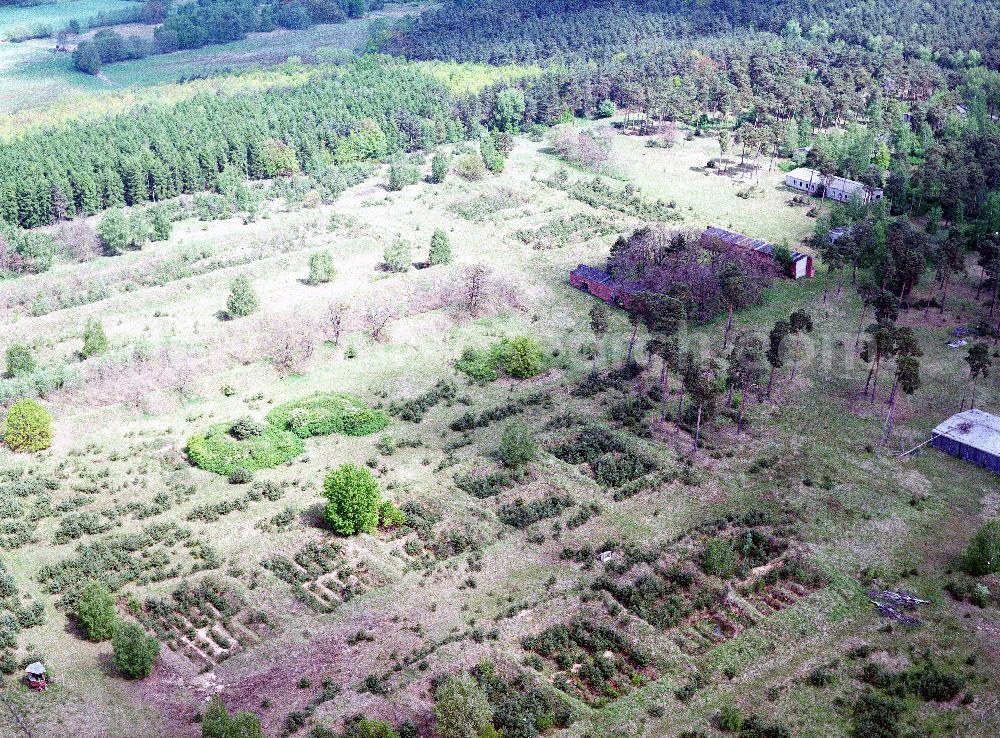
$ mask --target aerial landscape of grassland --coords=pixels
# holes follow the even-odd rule
[[[711,4],[648,0],[423,0],[384,4],[359,0],[59,0],[34,5],[0,2],[0,738],[966,738],[1000,736],[1000,475],[1000,247],[1000,3],[766,0]],[[976,453],[943,450],[961,436]]]

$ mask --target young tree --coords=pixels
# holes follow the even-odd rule
[[[786,351],[785,340],[790,331],[790,326],[788,322],[783,320],[777,320],[769,334],[769,345],[766,355],[767,360],[770,366],[770,372],[767,385],[766,396],[770,398],[773,384],[773,380],[776,370],[784,365],[784,360]]]
[[[316,285],[333,281],[336,275],[332,254],[328,251],[317,251],[310,255],[308,264],[309,268],[309,273],[308,280],[310,285]]]
[[[158,242],[169,240],[172,231],[173,223],[168,208],[162,205],[157,205],[150,210],[150,224],[152,231],[151,240]]]
[[[83,346],[81,352],[81,356],[85,359],[95,355],[102,354],[108,350],[109,346],[109,342],[104,330],[102,322],[97,318],[93,318],[88,320],[85,326],[83,334]]]
[[[497,451],[498,456],[505,465],[516,470],[521,468],[532,461],[537,456],[537,443],[529,426],[522,421],[515,420],[508,423],[504,428]]]
[[[340,535],[352,535],[363,532],[373,533],[378,528],[381,493],[378,484],[368,469],[346,462],[328,474],[324,481],[324,495],[327,499],[324,516],[331,528]]]
[[[449,264],[453,259],[450,241],[446,232],[442,229],[435,229],[431,239],[428,257],[428,262],[431,266]]]
[[[594,304],[589,311],[589,316],[590,328],[594,335],[596,345],[594,355],[594,361],[595,365],[601,352],[602,340],[603,335],[608,331],[609,325],[609,311],[602,301]]]
[[[132,679],[141,679],[149,676],[160,649],[160,644],[157,639],[147,634],[139,624],[133,622],[119,621],[114,628],[112,636],[112,646],[115,664],[125,677]]]
[[[729,402],[731,406],[733,390],[738,387],[741,393],[737,419],[737,435],[741,434],[745,409],[750,397],[751,391],[762,379],[765,371],[764,364],[765,357],[763,343],[753,332],[745,331],[739,333],[735,338],[733,348],[728,358],[728,368]]]
[[[712,419],[715,415],[719,390],[719,367],[717,362],[711,359],[702,363],[692,361],[692,370],[689,375],[691,379],[688,388],[697,407],[695,431],[692,443],[692,453],[697,453],[699,444],[701,424],[704,418]]]
[[[972,384],[971,401],[970,407],[975,408],[976,391],[979,376],[988,377],[992,363],[992,359],[987,344],[983,342],[976,342],[969,350],[965,360],[969,367]]]
[[[6,445],[13,451],[31,453],[46,449],[52,444],[52,420],[48,411],[35,400],[24,398],[13,404],[8,412],[3,428],[3,439]]]
[[[868,327],[866,331],[870,336],[865,342],[860,355],[863,360],[872,364],[866,380],[866,384],[863,393],[864,398],[868,396],[869,388],[871,388],[870,401],[874,403],[877,393],[880,366],[883,359],[894,354],[896,346],[896,330],[891,324],[883,322],[876,322]]]
[[[408,271],[412,265],[412,247],[410,242],[398,236],[394,241],[385,248],[383,254],[383,260],[386,270],[396,273],[402,273]]]
[[[813,329],[813,323],[810,313],[800,309],[792,313],[789,320],[790,333],[795,337],[795,343],[791,375],[791,379],[795,378],[797,363],[800,352],[800,337],[803,332],[811,332]]]
[[[443,183],[447,177],[451,162],[451,157],[443,151],[437,151],[434,155],[431,162],[431,169],[430,182],[438,184]]]
[[[965,554],[964,567],[968,573],[977,576],[983,576],[1000,572],[1000,520],[994,520],[985,524],[975,535],[969,545]]]
[[[97,642],[108,640],[113,636],[114,627],[118,621],[118,614],[113,596],[106,585],[97,581],[91,581],[81,590],[76,609],[76,619],[79,626],[89,640]]]
[[[327,310],[329,326],[329,331],[335,347],[339,346],[339,342],[346,325],[350,312],[350,306],[347,302],[337,301],[330,304]]]
[[[19,343],[13,343],[8,348],[6,352],[6,375],[11,378],[26,376],[34,372],[37,367],[35,360],[30,350],[25,344]]]
[[[232,319],[247,316],[257,311],[259,307],[259,299],[248,277],[239,274],[230,284],[230,293],[226,302],[228,316]]]
[[[491,726],[493,711],[485,692],[469,674],[463,672],[449,677],[436,689],[434,711],[437,733],[442,738],[480,738]]]
[[[97,228],[97,233],[105,253],[110,256],[119,255],[129,248],[132,239],[129,220],[121,209],[115,208],[106,212]]]
[[[535,376],[541,372],[544,367],[544,359],[541,347],[535,339],[528,336],[518,336],[512,339],[505,339],[501,344],[499,360],[499,365],[506,374],[514,378],[523,379]]]

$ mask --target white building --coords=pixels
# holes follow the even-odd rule
[[[869,188],[860,182],[836,176],[825,176],[820,172],[811,168],[800,167],[787,173],[785,177],[786,186],[806,192],[812,195],[829,198],[842,202],[847,202],[856,194],[865,202],[880,201],[883,196],[883,190],[879,188]]]

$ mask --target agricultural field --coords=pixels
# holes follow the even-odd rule
[[[502,736],[729,736],[735,714],[753,735],[853,735],[870,685],[890,684],[900,727],[919,735],[991,736],[1000,733],[995,683],[997,610],[955,595],[971,586],[959,563],[972,532],[997,512],[997,477],[927,448],[897,459],[960,405],[968,374],[960,353],[946,346],[953,327],[976,322],[983,309],[972,259],[955,278],[946,314],[902,311],[922,350],[923,386],[896,401],[894,435],[879,454],[886,402],[859,397],[869,368],[853,347],[862,304],[845,273],[822,270],[814,280],[774,280],[758,304],[735,313],[733,331],[767,335],[775,321],[806,309],[813,323],[767,397],[749,402],[737,434],[735,406],[723,408],[698,430],[678,408],[680,381],[673,375],[660,420],[659,363],[621,309],[596,336],[587,314],[598,301],[569,285],[569,272],[580,263],[603,264],[615,239],[656,219],[695,230],[712,223],[814,253],[807,240],[829,203],[796,204],[778,163],[753,171],[731,152],[725,170],[705,165],[720,154],[716,139],[691,133],[665,149],[606,120],[564,124],[570,138],[587,132],[609,143],[602,174],[561,160],[551,137],[516,135],[502,172],[459,176],[476,145],[448,143],[453,172],[433,184],[430,156],[411,154],[407,186],[387,188],[395,175],[385,165],[358,167],[340,198],[325,198],[297,178],[254,183],[255,212],[220,210],[216,195],[185,195],[173,202],[171,235],[120,255],[57,259],[51,270],[0,282],[2,334],[29,346],[40,370],[63,373],[43,398],[55,417],[52,446],[29,457],[0,449],[3,567],[17,591],[4,606],[40,604],[43,618],[18,632],[11,659],[44,660],[54,680],[45,692],[29,692],[5,676],[0,721],[2,735],[198,736],[209,698],[259,715],[265,736],[328,736],[361,713],[423,736],[434,735],[435,693],[445,675],[467,670],[484,690]],[[135,682],[119,678],[108,642],[88,642],[71,616],[82,581],[108,584],[119,612],[161,643],[151,675]],[[337,535],[324,520],[323,478],[346,463],[368,470],[401,517],[359,535]],[[865,589],[903,589],[923,599],[915,628],[878,615]],[[724,362],[725,314],[684,331],[685,345]],[[496,371],[488,357],[505,354],[520,336],[538,343],[530,372]],[[104,215],[47,226],[59,242],[79,246]],[[237,277],[248,279],[259,307],[242,318],[230,292]],[[97,319],[106,333],[107,349],[85,359],[84,326]],[[977,404],[996,410],[1000,389],[995,374],[979,382]],[[436,232],[446,235],[454,261],[432,265],[427,251]],[[235,460],[216,453],[235,439],[264,439]],[[528,438],[532,453],[511,462],[515,438]]]

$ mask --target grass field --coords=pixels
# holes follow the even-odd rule
[[[885,406],[856,399],[867,369],[852,349],[859,304],[848,286],[823,300],[823,280],[775,283],[764,304],[736,315],[736,326],[766,333],[776,319],[804,306],[816,320],[793,381],[784,369],[772,401],[750,406],[748,432],[738,438],[728,416],[704,430],[702,450],[690,457],[691,437],[648,411],[649,436],[635,435],[612,419],[614,405],[655,385],[658,366],[587,397],[576,391],[593,366],[605,372],[623,362],[630,325],[618,310],[594,360],[587,314],[594,300],[568,285],[568,272],[579,263],[602,264],[615,237],[641,224],[623,212],[574,200],[550,178],[564,166],[541,144],[519,138],[502,175],[387,191],[381,171],[331,204],[289,209],[271,200],[264,219],[179,222],[170,240],[118,257],[58,264],[51,272],[0,283],[0,317],[5,332],[31,344],[41,365],[70,364],[87,379],[47,397],[57,422],[53,448],[29,459],[0,450],[0,466],[54,478],[54,488],[21,504],[50,506],[33,531],[34,543],[3,552],[20,591],[45,603],[46,623],[22,632],[18,655],[42,655],[58,681],[47,693],[2,692],[34,735],[115,736],[200,736],[194,717],[211,693],[262,716],[268,736],[283,734],[290,712],[305,711],[300,736],[313,725],[336,726],[354,713],[429,722],[431,677],[488,658],[566,701],[574,720],[551,736],[665,736],[693,730],[720,737],[714,718],[724,705],[785,722],[796,736],[848,735],[863,664],[917,665],[926,650],[941,668],[962,676],[970,704],[906,697],[901,725],[925,735],[991,736],[1000,733],[995,687],[997,610],[951,599],[942,589],[972,530],[997,511],[996,476],[929,450],[902,459],[874,455]],[[183,452],[187,437],[218,421],[265,414],[272,406],[320,391],[350,392],[376,407],[419,396],[441,379],[456,383],[455,396],[430,405],[420,423],[389,414],[398,451],[384,455],[375,436],[309,438],[304,456],[254,476],[282,491],[280,498],[245,497],[250,488],[190,467]],[[131,684],[116,676],[107,645],[83,642],[41,576],[44,567],[78,557],[77,545],[112,541],[152,524],[178,524],[190,538],[152,544],[120,596],[164,599],[192,631],[171,634],[151,678]],[[615,568],[630,550],[661,546],[659,567],[687,561],[704,543],[703,520],[763,510],[779,520],[762,528],[824,574],[813,586],[698,576],[720,592],[706,610],[670,627],[656,625],[597,585],[598,577],[631,577]],[[680,142],[672,149],[647,148],[643,138],[614,135],[615,160],[646,197],[673,201],[685,227],[713,223],[795,246],[813,227],[803,208],[792,207],[779,170],[762,171],[750,197],[748,174],[721,175],[702,169],[717,150],[709,138]],[[637,670],[605,694],[575,689],[576,672],[528,650],[522,640],[576,615],[615,628],[653,654],[652,673]],[[966,374],[959,356],[944,345],[956,314],[929,321],[908,313],[923,348],[924,387],[900,402],[893,449],[914,445],[957,406]],[[318,520],[323,473],[347,461],[372,466],[387,497],[411,510],[408,527],[338,540]],[[513,403],[544,449],[523,479],[483,499],[458,488],[456,477],[500,468],[493,456],[504,422],[454,431],[455,420]],[[600,485],[586,464],[570,464],[550,452],[588,422],[611,427],[657,466],[633,487]],[[540,377],[472,385],[453,366],[463,350],[521,333],[539,339],[550,365]],[[456,263],[394,275],[380,269],[384,248],[399,236],[411,241],[421,262],[436,227],[449,234]],[[918,629],[891,626],[874,612],[860,587],[870,579],[927,597]],[[181,582],[202,583],[209,575],[243,598],[232,614],[187,611],[171,596]],[[307,542],[339,543],[334,570],[299,565],[301,592],[262,564],[301,553]],[[261,299],[261,313],[237,320],[221,320],[230,281],[247,274]],[[295,372],[281,371],[270,346],[301,334],[321,338]],[[78,361],[81,327],[91,317],[102,319],[113,347],[106,357]],[[574,504],[524,525],[508,522],[513,501],[545,502],[566,495]],[[470,316],[461,296],[476,263],[492,270],[483,310]],[[327,285],[306,284],[308,256],[320,248],[333,252],[338,276]],[[34,317],[30,308],[39,293],[100,297]],[[689,345],[721,354],[722,324],[692,327]],[[953,292],[968,321],[979,311],[970,274]],[[609,564],[573,560],[573,553],[605,543],[616,554]],[[1000,389],[996,377],[980,383],[979,405],[997,410]],[[330,305],[350,304],[344,335],[333,341]],[[94,528],[68,540],[71,523],[87,513]],[[392,315],[378,341],[371,336],[373,316]],[[0,733],[24,731],[0,709]],[[334,700],[321,695],[325,679],[343,687]],[[552,686],[560,675],[571,681],[565,693]]]

